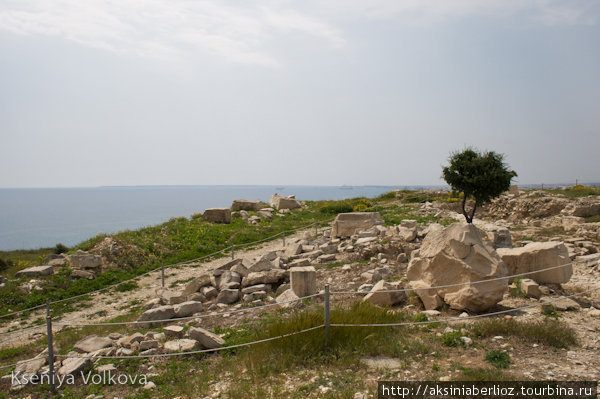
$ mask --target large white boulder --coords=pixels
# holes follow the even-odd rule
[[[181,352],[185,352],[192,351],[198,348],[199,344],[197,340],[191,339],[187,339],[179,339],[168,341],[164,343],[164,351],[167,353]]]
[[[562,242],[556,241],[548,242],[534,242],[518,248],[499,248],[497,251],[507,268],[510,275],[531,272],[556,266],[565,265],[564,267],[560,267],[542,272],[529,274],[523,277],[532,279],[539,283],[550,283],[559,284],[568,282],[574,272],[571,264],[567,247]]]
[[[69,259],[73,266],[78,267],[84,269],[94,269],[99,267],[103,264],[102,257],[98,255],[91,254],[82,250],[78,250],[75,254],[69,256]]]
[[[53,267],[49,265],[44,265],[46,266],[35,266],[31,267],[21,270],[16,273],[16,277],[22,277],[20,276],[28,277],[45,276],[53,274]]]
[[[454,309],[480,312],[490,308],[500,301],[508,286],[508,279],[501,278],[508,275],[506,267],[499,256],[490,244],[482,239],[482,233],[475,225],[462,223],[455,223],[442,230],[429,233],[424,240],[421,248],[417,257],[411,259],[407,272],[407,277],[410,282],[411,287],[415,289],[427,309],[436,309],[444,302]],[[455,284],[464,284],[453,287],[434,289],[426,289],[430,287]],[[487,282],[474,284],[469,283],[498,277],[502,279]]]
[[[140,322],[146,322],[159,321],[171,319],[175,317],[175,313],[173,305],[167,305],[163,306],[148,310],[141,314],[138,320]],[[148,326],[152,323],[143,323]]]
[[[175,313],[175,317],[181,318],[182,317],[187,317],[191,316],[196,313],[202,312],[203,306],[201,302],[197,301],[187,301],[182,303],[174,305],[173,309]]]
[[[381,280],[375,284],[371,290],[363,299],[363,301],[371,303],[375,305],[384,306],[392,306],[403,302],[407,299],[405,292],[401,291],[393,292],[389,292],[402,289],[403,285],[396,283],[390,283],[383,280]]]
[[[231,207],[232,211],[242,211],[240,210],[249,211],[258,211],[263,208],[263,204],[262,202],[257,200],[256,201],[252,200],[239,199],[235,200],[234,200]]]
[[[210,208],[205,210],[202,217],[203,220],[208,222],[215,223],[222,223],[227,224],[231,223],[231,208]]]
[[[225,341],[219,336],[204,329],[197,327],[192,327],[188,332],[189,337],[199,342],[200,346],[206,349],[213,349],[218,348],[224,345]]]
[[[358,230],[366,230],[377,225],[383,225],[384,223],[380,216],[379,212],[353,212],[351,213],[339,213],[332,224],[332,231],[331,235],[333,238],[338,237],[350,237]]]
[[[105,348],[113,346],[113,341],[106,337],[100,337],[96,335],[92,335],[85,338],[77,342],[74,346],[74,350],[80,353],[88,353],[96,351]]]
[[[293,209],[300,208],[301,205],[295,198],[282,196],[274,193],[271,197],[269,202],[270,206],[278,210],[287,209]]]
[[[187,284],[183,292],[182,296],[186,297],[190,295],[199,291],[203,287],[207,286],[211,284],[211,278],[209,274],[204,274],[195,278]]]
[[[252,272],[242,279],[242,287],[251,286],[261,284],[275,284],[285,279],[287,272],[286,270],[278,269],[267,270],[269,271],[257,272]]]
[[[69,375],[78,375],[78,374],[91,366],[91,360],[88,358],[82,358],[71,357],[63,359],[61,367],[57,371],[58,375],[64,376]]]

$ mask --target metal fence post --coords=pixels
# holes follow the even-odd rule
[[[324,345],[326,349],[329,343],[330,325],[330,289],[329,284],[325,284],[324,307],[324,322],[325,330]]]
[[[162,286],[164,289],[165,283],[165,277],[164,264],[162,264],[161,267],[161,272]]]
[[[231,249],[231,258],[232,260],[236,259],[233,257],[235,256],[234,251],[234,246],[236,245],[232,244]]]
[[[49,374],[50,380],[49,379],[51,392],[53,395],[56,394],[56,389],[54,381],[54,365],[53,342],[52,323],[50,311],[50,302],[47,298],[46,305],[46,313],[47,331],[48,353]]]
[[[283,231],[283,236],[282,234],[283,240],[283,245],[285,248],[286,243],[285,245],[285,231]]]

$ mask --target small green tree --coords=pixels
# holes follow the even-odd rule
[[[57,243],[53,250],[53,252],[56,254],[60,254],[68,252],[69,248],[63,244],[61,243]]]
[[[9,266],[7,262],[5,262],[1,257],[0,260],[0,272],[5,271]]]
[[[460,152],[453,152],[449,158],[449,166],[443,167],[443,177],[453,190],[463,194],[462,205],[462,212],[468,224],[472,222],[477,207],[498,196],[510,188],[512,178],[517,176],[516,172],[508,169],[508,167],[504,162],[504,155],[493,152],[480,153],[470,147]],[[471,212],[466,211],[466,201],[472,198],[475,202]]]

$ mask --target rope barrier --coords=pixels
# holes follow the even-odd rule
[[[571,298],[587,294],[591,292],[600,290],[599,287],[554,299],[520,307],[464,317],[455,317],[439,320],[415,321],[410,322],[390,323],[376,323],[370,324],[360,323],[356,324],[332,323],[327,326],[332,327],[392,327],[418,325],[422,325],[436,323],[447,323],[453,321],[463,321],[485,317],[496,316],[502,314],[511,313],[540,306],[549,305],[560,301],[566,298]],[[105,356],[76,356],[58,355],[55,357],[66,358],[112,359],[142,358],[157,357],[176,356],[209,352],[213,352],[242,347],[275,340],[303,333],[325,327],[327,325],[323,324],[318,326],[312,327],[307,329],[247,343],[234,345],[212,349],[206,349],[194,351],[159,354],[147,355]],[[0,369],[15,367],[18,363],[1,366]],[[35,359],[24,360],[19,363],[34,361]],[[316,294],[308,297],[301,298],[303,299],[317,296],[321,294]],[[288,302],[294,302],[300,299],[296,299]]]
[[[146,355],[109,356],[87,356],[87,357],[60,355],[56,355],[56,357],[64,358],[91,359],[117,359],[140,358],[163,357],[167,357],[203,353],[214,352],[243,347],[272,341],[300,334],[319,329],[324,327],[324,325],[317,326],[298,331],[264,339],[241,344],[232,345],[224,347],[192,351],[160,354]]]
[[[471,282],[466,282],[451,284],[437,286],[427,287],[410,288],[406,288],[395,290],[380,290],[376,292],[386,293],[399,292],[408,292],[422,290],[426,290],[446,288],[484,283],[507,279],[533,274],[564,267],[578,263],[586,261],[572,261],[568,263],[561,265],[546,268],[528,272],[493,278],[485,280],[479,280]],[[368,292],[348,291],[332,291],[331,294],[360,294],[364,295],[369,293]]]
[[[33,326],[21,329],[7,331],[0,333],[0,336],[4,335],[20,333],[25,332],[29,330],[45,327],[45,324],[41,324],[39,325]],[[5,341],[0,341],[0,342],[4,342]]]
[[[145,276],[157,271],[162,268],[173,267],[199,261],[216,255],[228,250],[232,247],[228,245],[228,247],[204,256],[185,261],[159,266],[158,267],[126,280],[86,293],[63,299],[49,302],[51,305],[76,299],[87,295],[91,295],[111,289],[120,285]],[[0,319],[27,312],[43,308],[47,305],[43,304],[22,310],[0,315]],[[282,232],[264,239],[242,244],[236,245],[237,248],[265,242],[277,237],[284,233]],[[310,227],[315,225],[316,221],[312,224],[291,230],[285,230],[286,233],[293,232]],[[333,219],[327,222],[327,223],[333,220]]]
[[[73,327],[96,326],[119,325],[133,325],[146,324],[152,322],[158,323],[173,320],[183,321],[187,320],[207,318],[216,316],[220,314],[229,313],[235,313],[280,305],[277,303],[273,303],[259,306],[248,309],[240,309],[214,314],[208,314],[197,316],[191,316],[183,318],[152,321],[118,322],[94,323],[66,323],[56,322],[57,325]],[[565,264],[537,270],[523,273],[515,274],[503,277],[499,277],[486,280],[480,280],[472,282],[467,282],[428,287],[410,288],[406,288],[395,290],[383,290],[377,291],[383,293],[404,292],[448,288],[467,285],[484,283],[501,280],[533,274],[560,268],[585,261],[573,261]],[[332,291],[331,294],[336,295],[365,295],[369,292],[347,291]],[[35,326],[20,330],[14,330],[0,333],[0,336],[15,333],[19,333],[43,326]],[[299,300],[312,298],[323,294],[316,294],[306,297],[284,302],[282,304]]]
[[[18,365],[23,363],[27,363],[38,360],[38,358],[33,358],[29,359],[23,360],[13,364],[8,365],[0,366],[0,370],[8,368],[16,367]]]
[[[333,323],[329,325],[332,327],[385,327],[398,326],[419,325],[435,323],[446,323],[452,321],[461,321],[492,316],[514,312],[522,310],[550,304],[558,302],[566,298],[570,298],[586,294],[591,292],[600,290],[600,287],[566,296],[565,296],[548,301],[540,302],[530,305],[488,313],[468,316],[469,317],[457,317],[439,320],[431,320],[419,322],[388,323],[378,324],[339,324]]]
[[[278,336],[245,343],[210,349],[182,352],[178,352],[162,354],[144,355],[134,355],[112,356],[79,356],[55,355],[55,358],[60,358],[65,359],[69,358],[84,359],[120,359],[141,358],[164,357],[177,356],[195,354],[221,351],[231,349],[239,348],[272,341],[300,334],[319,329],[324,327],[324,324],[294,332],[280,335]],[[34,361],[40,358],[33,358],[31,359],[23,360],[13,364],[2,366],[0,366],[0,369],[4,369],[14,367],[20,364]]]
[[[509,309],[493,312],[465,317],[456,317],[438,320],[430,320],[418,322],[382,323],[375,323],[371,324],[361,323],[356,324],[334,323],[329,324],[330,327],[391,327],[400,326],[423,325],[437,323],[447,323],[453,321],[463,321],[480,318],[515,312],[526,309],[547,305],[558,302],[566,298],[571,298],[583,295],[591,292],[600,290],[600,288],[596,288],[585,291],[576,293],[551,300]],[[57,358],[117,359],[138,358],[165,357],[214,352],[248,346],[271,341],[303,333],[325,327],[325,323],[321,325],[298,331],[247,343],[240,344],[217,348],[193,351],[162,354],[142,355],[104,356],[78,356],[56,355]],[[9,365],[0,366],[0,369],[14,367],[19,363],[30,362],[38,359],[34,358]],[[317,296],[321,294],[316,294],[309,297]]]
[[[56,322],[55,325],[59,325],[63,327],[74,327],[97,326],[120,325],[134,325],[158,323],[175,322],[214,317],[225,314],[240,313],[252,311],[259,309],[267,308],[300,301],[324,295],[322,293],[318,293],[291,300],[257,306],[250,308],[244,308],[221,312],[208,313],[196,316],[191,316],[180,318],[155,320],[124,322],[86,323],[82,323]]]

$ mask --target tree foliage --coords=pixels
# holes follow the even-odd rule
[[[516,177],[517,173],[509,169],[504,162],[504,155],[493,152],[481,153],[472,148],[468,148],[460,152],[453,152],[449,158],[449,166],[443,167],[443,178],[454,190],[463,193],[462,212],[468,224],[472,222],[477,207],[498,196],[510,188],[512,178]],[[466,211],[466,201],[473,198],[475,202],[471,212]]]

